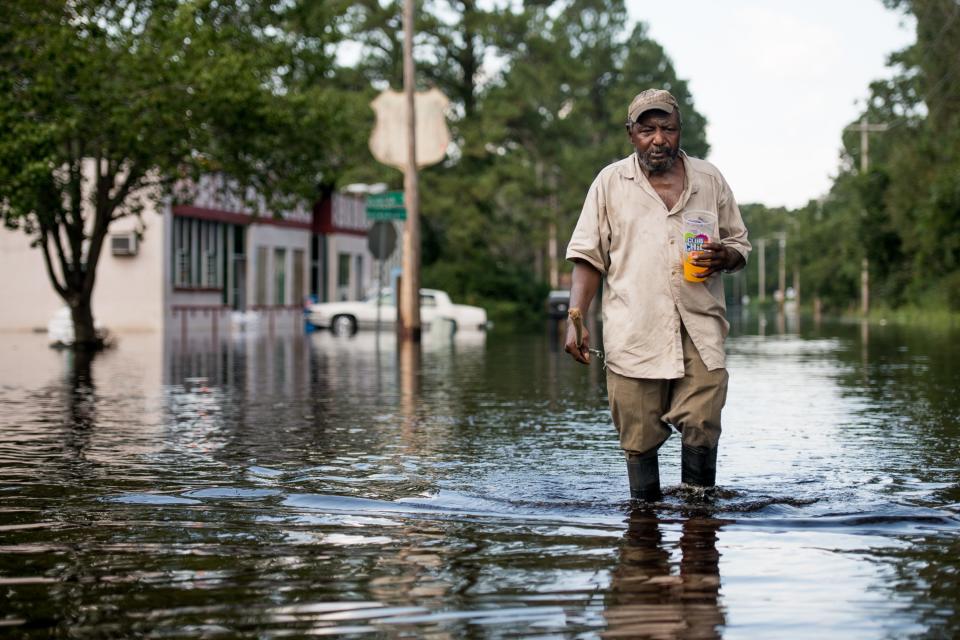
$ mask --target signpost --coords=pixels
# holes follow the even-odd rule
[[[398,290],[398,333],[401,339],[419,342],[421,331],[419,302],[420,262],[419,197],[418,168],[436,164],[444,158],[450,142],[450,134],[445,121],[449,100],[437,89],[414,93],[415,73],[413,45],[414,0],[403,0],[403,20],[404,36],[403,93],[386,90],[370,103],[376,115],[376,124],[370,138],[369,147],[374,157],[380,162],[404,171],[404,203],[407,210],[402,239],[402,277]]]
[[[369,195],[367,199],[366,210],[368,219],[377,220],[368,232],[368,248],[373,256],[379,261],[378,274],[376,312],[376,330],[378,338],[381,325],[381,313],[384,261],[396,250],[397,234],[392,221],[396,219],[405,220],[406,216],[403,200],[403,192],[396,191]]]

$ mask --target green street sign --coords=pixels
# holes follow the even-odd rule
[[[371,220],[406,220],[406,210],[403,208],[373,208],[367,207],[366,212],[367,218]]]
[[[401,191],[390,191],[381,193],[368,195],[366,204],[367,208],[403,208],[404,204],[403,199],[404,193]]]
[[[366,214],[368,219],[375,220],[390,220],[395,219],[406,220],[406,211],[404,207],[403,196],[403,191],[393,191],[368,195],[366,203]]]

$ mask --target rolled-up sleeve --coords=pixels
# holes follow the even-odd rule
[[[566,259],[570,261],[582,260],[590,264],[599,271],[605,274],[609,267],[610,232],[602,181],[599,176],[590,187],[577,223],[567,247]]]
[[[720,239],[723,244],[735,250],[743,256],[744,261],[740,268],[746,265],[752,247],[748,239],[748,233],[743,221],[742,216],[731,189],[725,179],[720,177],[721,184],[720,195],[718,202],[719,224]]]

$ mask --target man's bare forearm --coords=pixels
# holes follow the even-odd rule
[[[602,275],[598,270],[588,263],[583,261],[576,261],[574,265],[570,295],[570,308],[578,308],[582,313],[586,313],[599,287]]]

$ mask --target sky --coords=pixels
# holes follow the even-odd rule
[[[711,149],[708,159],[722,171],[740,203],[760,202],[769,206],[799,207],[827,192],[838,168],[842,129],[858,116],[872,80],[890,77],[894,72],[885,66],[889,54],[910,45],[915,39],[913,20],[885,8],[880,0],[686,0],[659,1],[626,0],[631,20],[647,22],[649,36],[661,44],[672,60],[678,77],[687,80],[696,108],[708,118],[707,136]]]

